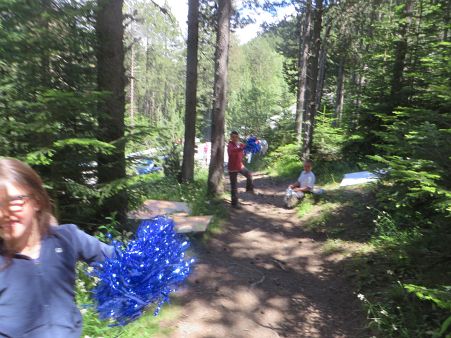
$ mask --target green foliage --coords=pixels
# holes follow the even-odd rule
[[[155,5],[147,1],[134,0],[129,2],[130,12],[134,12],[134,23],[129,26],[126,35],[128,43],[133,44],[134,54],[128,53],[126,60],[126,69],[131,73],[132,61],[134,70],[134,102],[129,103],[128,110],[135,109],[133,122],[130,114],[128,121],[130,126],[139,121],[142,125],[143,121],[152,126],[182,126],[183,122],[174,117],[179,115],[184,109],[184,81],[180,80],[184,78],[185,69],[183,37],[179,28],[169,19],[168,15],[164,13]]]
[[[282,146],[271,152],[268,160],[270,164],[270,171],[273,175],[278,176],[284,179],[289,178],[293,179],[297,177],[302,169],[302,163],[299,157],[299,146],[295,144],[288,144],[283,146]]]
[[[439,286],[449,283],[449,272],[439,268],[451,257],[451,251],[447,244],[451,237],[448,223],[451,217],[450,200],[450,145],[449,130],[451,122],[449,113],[451,98],[449,37],[445,38],[444,16],[447,4],[443,1],[410,1],[411,6],[382,3],[375,8],[384,15],[370,24],[371,34],[361,45],[368,44],[366,53],[361,56],[365,66],[359,71],[367,80],[365,87],[349,86],[350,91],[355,91],[352,101],[348,101],[348,112],[355,112],[355,104],[357,97],[360,101],[357,125],[349,125],[354,137],[345,144],[345,153],[357,159],[366,154],[379,167],[387,170],[376,190],[377,208],[382,210],[375,219],[375,231],[371,241],[377,250],[374,259],[382,265],[367,268],[368,276],[361,276],[360,280],[365,280],[365,288],[376,310],[372,312],[373,322],[383,335],[407,337],[432,335],[441,336],[449,335],[449,308],[440,309],[433,305],[409,297],[405,290],[416,294],[420,299],[445,300],[450,290]],[[393,279],[385,282],[374,280],[379,268],[391,271],[408,286],[404,288]],[[388,316],[381,316],[376,313],[383,307]],[[427,288],[414,286],[427,284]]]
[[[285,109],[279,114],[270,118],[271,122],[267,126],[263,133],[264,137],[268,142],[269,148],[271,151],[276,149],[283,145],[292,144],[296,142],[295,128],[295,121],[293,113],[289,109]]]
[[[411,284],[407,284],[403,286],[407,291],[416,295],[419,299],[424,300],[430,301],[436,304],[440,308],[447,310],[451,313],[451,286],[444,286],[440,289],[432,289],[421,286]],[[440,328],[434,335],[436,337],[443,337],[447,333],[447,337],[450,335],[449,328],[451,328],[451,314],[442,324]]]
[[[137,320],[124,327],[117,326],[115,327],[110,326],[110,322],[100,320],[95,310],[95,305],[91,297],[90,291],[95,286],[98,281],[88,276],[86,272],[92,269],[85,264],[78,263],[77,267],[76,294],[76,301],[83,317],[83,337],[131,337],[144,336],[149,337],[162,332],[159,323],[161,316],[166,316],[166,311],[171,311],[166,307],[163,308],[159,317],[154,317],[152,313],[147,313]]]
[[[313,209],[314,205],[314,197],[310,194],[306,194],[305,196],[297,207],[297,213],[299,217],[302,217],[306,215]]]
[[[152,174],[144,175],[146,180],[129,188],[134,196],[141,197],[134,204],[135,207],[141,206],[143,201],[147,199],[158,199],[176,201],[182,201],[187,202],[190,206],[194,215],[212,215],[224,216],[224,210],[222,206],[209,199],[207,195],[206,184],[208,173],[197,169],[194,182],[181,184],[176,178],[170,176],[156,175]]]
[[[378,147],[384,150],[384,155],[376,155],[369,157],[389,168],[388,174],[384,178],[385,185],[380,192],[380,200],[386,201],[387,207],[391,205],[407,218],[416,219],[430,217],[430,222],[442,222],[451,215],[449,207],[451,199],[449,188],[450,184],[444,173],[450,169],[446,153],[448,145],[447,134],[440,128],[440,124],[447,124],[446,120],[434,121],[433,112],[418,111],[417,109],[404,109],[385,119],[388,130],[381,134],[386,138],[386,142]]]
[[[371,325],[388,336],[407,337],[433,335],[441,338],[447,329],[450,306],[450,287],[428,288],[416,285],[420,283],[430,285],[439,285],[449,280],[449,271],[445,271],[436,265],[448,260],[449,250],[443,250],[443,240],[450,237],[439,238],[437,233],[422,229],[418,226],[402,226],[388,213],[384,211],[377,211],[374,223],[375,227],[371,242],[375,250],[368,256],[356,256],[354,268],[360,271],[358,279],[362,290],[367,296],[362,298],[370,316]],[[418,299],[432,301],[435,305],[425,302],[419,302]],[[419,299],[410,297],[408,293],[414,293]]]
[[[182,153],[183,149],[182,150],[181,145],[173,144],[169,151],[163,167],[164,167],[164,172],[166,176],[176,180],[179,180],[181,172]]]
[[[323,153],[328,152],[323,158],[319,152],[314,154],[314,164],[313,171],[316,177],[316,183],[322,185],[340,182],[344,174],[347,173],[359,170],[359,166],[342,158],[342,155],[337,151],[337,147],[332,143],[330,148],[326,147],[322,149]],[[289,178],[294,179],[298,177],[303,168],[303,164],[299,157],[299,146],[295,144],[288,144],[278,148],[270,153],[267,160],[269,164],[269,170],[272,175],[277,176],[283,179]],[[317,137],[323,137],[320,132]]]
[[[437,306],[443,309],[450,310],[451,312],[451,286],[445,286],[440,289],[432,289],[421,286],[411,284],[407,284],[403,286],[408,292],[413,293],[420,299],[434,302]]]
[[[329,114],[325,112],[317,114],[314,138],[314,145],[313,150],[315,158],[321,159],[323,161],[335,161],[342,160],[343,156],[343,146],[346,137],[345,130],[334,125],[334,118],[332,114]]]
[[[399,249],[415,241],[421,241],[422,236],[420,230],[416,227],[409,227],[404,229],[400,229],[400,228],[393,219],[390,214],[384,211],[379,211],[374,221],[375,225],[375,235],[373,239],[373,243],[377,245],[382,245],[387,248],[391,247]]]
[[[243,46],[232,46],[230,59],[229,91],[228,110],[226,123],[229,130],[237,130],[244,135],[257,135],[261,138],[266,137],[267,126],[272,116],[279,115],[292,103],[294,98],[289,94],[287,86],[283,80],[282,71],[283,57],[276,52],[274,40],[268,35],[258,37]]]

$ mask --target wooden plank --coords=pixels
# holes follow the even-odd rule
[[[174,215],[173,217],[175,224],[175,228],[176,232],[180,233],[201,232],[206,232],[207,228],[213,217],[214,216],[188,216]]]
[[[189,216],[191,210],[186,202],[181,202],[158,200],[147,200],[140,209],[133,211],[128,214],[128,218],[136,220],[145,219],[150,219],[159,215],[166,215],[174,220],[176,232],[181,233],[201,232],[205,232],[213,217],[214,216]]]
[[[149,219],[159,215],[170,215],[178,213],[190,214],[191,210],[186,202],[181,202],[169,201],[161,200],[146,200],[141,208],[128,214],[128,219]]]

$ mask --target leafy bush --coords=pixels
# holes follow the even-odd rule
[[[166,159],[163,165],[164,172],[167,177],[175,178],[175,179],[179,180],[181,172],[182,150],[182,149],[181,145],[175,144],[173,144],[168,150],[167,158]]]
[[[334,126],[334,118],[325,112],[324,113],[318,114],[316,118],[316,123],[314,136],[313,149],[314,158],[329,162],[342,160],[343,156],[342,150],[345,140],[345,132],[342,128]]]
[[[270,151],[273,151],[278,148],[284,145],[291,144],[296,142],[295,127],[295,120],[293,115],[290,110],[284,110],[282,113],[271,118],[271,121],[267,127],[263,132],[263,135],[257,135],[260,137],[265,138],[268,142]]]
[[[282,146],[270,153],[267,160],[269,164],[269,172],[273,175],[285,179],[294,179],[298,177],[303,168],[303,164],[299,157],[299,147],[295,144],[287,144],[289,145]],[[316,184],[323,185],[333,183],[340,182],[345,173],[361,170],[356,163],[350,163],[344,160],[326,160],[320,157],[319,154],[314,154],[314,162],[313,171],[316,177]]]
[[[299,147],[295,144],[288,144],[278,148],[272,152],[269,156],[268,160],[270,164],[270,172],[274,175],[278,176],[282,178],[294,178],[298,176],[302,168],[302,163],[299,157]]]
[[[368,312],[371,327],[375,328],[381,335],[389,337],[423,337],[427,336],[444,337],[450,325],[451,288],[439,286],[449,281],[449,271],[443,270],[439,264],[449,259],[449,251],[443,250],[435,233],[414,225],[400,225],[389,212],[376,210],[374,233],[370,242],[374,250],[368,255],[354,257],[355,269],[359,271],[358,278],[361,292],[366,294],[359,296]],[[416,284],[430,285],[432,287],[423,287]],[[433,303],[421,301],[428,300]]]
[[[403,287],[409,292],[415,294],[418,298],[422,300],[426,300],[430,301],[434,303],[440,308],[447,310],[451,313],[451,286],[444,286],[439,289],[432,289],[421,286],[411,284],[407,284]],[[449,329],[451,328],[451,314],[442,324],[440,328],[434,335],[436,337],[441,337],[448,333],[446,337],[450,337],[451,333]]]
[[[422,235],[419,228],[417,227],[400,228],[395,222],[391,216],[386,211],[380,211],[374,221],[375,225],[375,235],[372,241],[376,245],[388,247],[396,247],[398,251],[405,246],[408,246],[410,243],[421,240]]]

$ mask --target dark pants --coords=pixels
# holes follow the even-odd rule
[[[231,197],[232,205],[236,205],[238,202],[237,179],[239,173],[246,177],[246,191],[253,191],[254,187],[253,185],[252,174],[248,169],[244,168],[241,171],[237,172],[229,172],[230,181],[231,187]]]

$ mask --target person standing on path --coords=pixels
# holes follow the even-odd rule
[[[245,144],[240,142],[239,135],[237,131],[233,131],[230,135],[230,140],[227,147],[228,157],[229,157],[228,164],[228,170],[230,179],[231,189],[231,201],[232,207],[236,208],[240,208],[238,197],[237,184],[237,178],[239,173],[246,177],[246,191],[254,193],[254,188],[253,184],[252,173],[244,166],[243,161]]]

